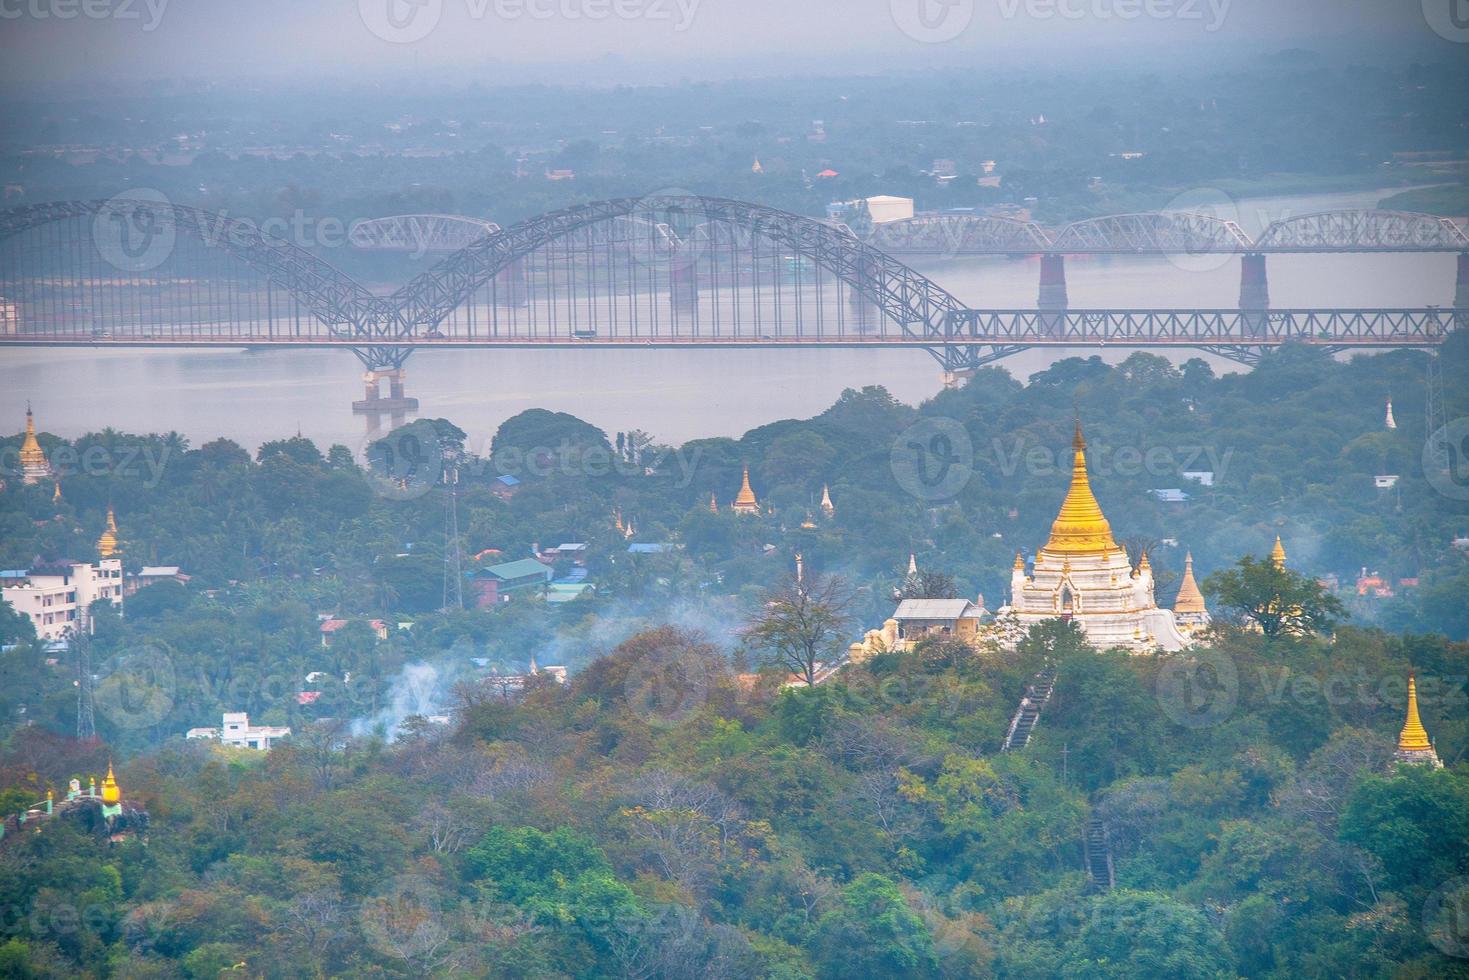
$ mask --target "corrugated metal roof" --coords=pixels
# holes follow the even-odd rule
[[[540,575],[549,578],[552,570],[546,565],[534,559],[528,558],[491,566],[484,569],[485,573],[500,579],[516,579],[536,575]]]
[[[954,620],[962,618],[978,618],[979,612],[970,600],[959,598],[954,599],[906,599],[901,602],[893,618],[900,620]]]

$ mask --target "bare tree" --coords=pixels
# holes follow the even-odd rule
[[[836,576],[810,575],[801,580],[793,577],[764,595],[761,611],[747,626],[746,640],[754,648],[764,653],[767,663],[784,669],[814,687],[818,664],[838,653],[843,634],[851,621],[850,608],[854,596],[846,581]]]

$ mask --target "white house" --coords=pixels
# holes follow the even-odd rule
[[[94,565],[72,561],[30,570],[0,573],[0,597],[31,620],[39,639],[46,641],[64,640],[70,631],[86,628],[87,612],[93,602],[104,599],[120,610],[124,604],[121,559],[101,559]]]
[[[217,739],[224,745],[269,751],[276,740],[290,736],[291,728],[284,726],[251,726],[246,712],[229,712],[222,715],[222,728],[192,728],[186,734],[186,739]]]

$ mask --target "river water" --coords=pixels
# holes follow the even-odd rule
[[[470,447],[480,451],[504,419],[531,406],[569,412],[608,430],[643,429],[662,442],[677,443],[703,436],[736,436],[765,422],[820,413],[846,388],[878,384],[914,405],[941,389],[939,367],[925,352],[897,350],[566,350],[417,351],[408,361],[407,393],[421,400],[420,415],[449,418],[469,433]],[[336,442],[359,448],[367,426],[349,407],[362,396],[361,365],[349,351],[237,351],[0,349],[0,429],[19,430],[29,400],[42,429],[70,438],[109,426],[131,432],[177,430],[195,445],[221,435],[249,447],[299,431],[324,446]],[[1456,257],[1451,254],[1270,256],[1267,269],[1273,307],[1374,307],[1452,305]],[[1238,301],[1239,259],[1228,257],[1111,257],[1067,257],[1068,300],[1073,308],[1233,307]],[[909,262],[973,307],[1028,308],[1036,304],[1040,261],[996,258],[918,259]],[[1239,221],[1252,237],[1275,218],[1341,207],[1372,207],[1384,191],[1247,200],[1239,204]],[[1000,363],[1022,380],[1063,353],[1031,350]],[[1130,351],[1111,348],[1101,352],[1109,361],[1122,360]],[[1216,370],[1238,369],[1226,361],[1216,361]]]

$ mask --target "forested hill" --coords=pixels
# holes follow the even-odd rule
[[[0,608],[0,813],[12,814],[115,762],[125,804],[147,810],[146,832],[107,840],[76,819],[8,826],[0,845],[0,975],[34,976],[877,977],[1469,976],[1461,918],[1469,866],[1469,645],[1466,492],[1455,470],[1425,473],[1424,354],[1406,352],[1341,361],[1288,348],[1248,372],[1218,376],[1203,362],[1065,360],[1023,383],[994,368],[914,409],[875,389],[849,392],[821,415],[671,449],[542,410],[506,420],[491,447],[465,447],[452,419],[421,421],[386,445],[455,461],[466,609],[443,612],[446,493],[433,465],[410,469],[375,446],[366,469],[346,450],[291,437],[258,448],[104,431],[71,441],[40,435],[61,479],[0,492],[0,568],[93,556],[112,504],[128,569],[177,564],[191,579],[150,585],[128,599],[124,618],[99,608],[89,643],[48,650]],[[1222,624],[1188,655],[1154,656],[1092,650],[1059,623],[1040,626],[1013,651],[944,642],[846,667],[815,688],[787,688],[750,638],[800,552],[808,577],[845,579],[854,598],[819,652],[827,659],[889,614],[909,559],[993,608],[1003,602],[1014,554],[1041,546],[1063,496],[1075,417],[1086,430],[1094,491],[1120,541],[1150,554],[1167,605],[1188,550]],[[1301,587],[1336,574],[1343,608],[1294,636],[1240,626],[1215,578],[1279,536]],[[567,541],[588,548],[552,557],[552,577],[595,586],[569,603],[538,586],[478,609],[480,572]],[[293,733],[267,754],[182,738],[227,710]],[[1422,721],[1447,768],[1388,767],[1416,670]],[[998,751],[1028,683],[1050,666],[1056,689],[1023,751]],[[1456,333],[1440,354],[1450,426],[1469,416],[1469,341]],[[76,743],[78,657],[85,651],[95,675],[97,743]],[[530,660],[573,668],[565,686],[541,673],[512,697],[498,677],[526,670]],[[729,513],[745,464],[763,509],[756,517]],[[1356,595],[1362,566],[1390,584],[1395,597]],[[1103,888],[1082,862],[1088,839],[1111,878]],[[1170,504],[1149,491],[1175,487],[1189,498]],[[350,621],[324,641],[323,615]],[[1213,472],[1212,487],[1184,479],[1182,471]]]

